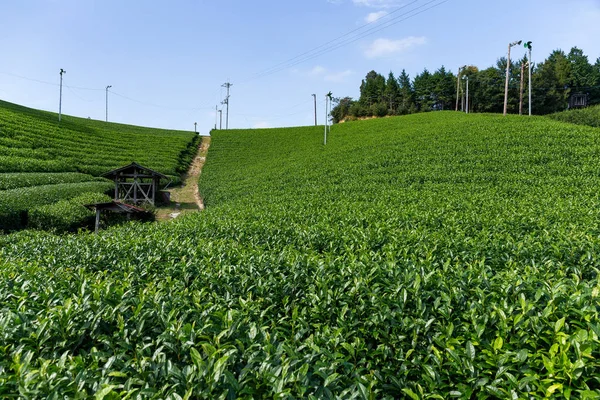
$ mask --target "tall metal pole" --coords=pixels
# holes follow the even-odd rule
[[[217,127],[218,109],[218,105],[216,105],[215,108],[215,128],[214,128],[216,131]]]
[[[197,122],[194,122],[194,132],[197,133]]]
[[[327,143],[327,135],[328,113],[328,97],[329,96],[325,95],[325,119],[324,130],[325,128],[324,135],[324,145],[328,144]]]
[[[62,92],[63,74],[65,74],[67,72],[61,68],[60,71],[60,86],[59,105],[59,122],[61,121],[62,107]]]
[[[460,67],[459,66],[457,77],[457,83],[456,100],[456,104],[455,111],[458,111],[459,100],[460,92],[460,79],[461,71],[467,67],[465,64],[464,66]]]
[[[466,76],[466,112],[468,115],[469,111],[469,76]]]
[[[312,94],[312,95],[314,98],[314,112],[315,126],[317,126],[317,105],[316,94]]]
[[[218,110],[219,116],[219,130],[222,130],[222,110]]]
[[[520,83],[519,102],[519,115],[522,115],[523,103],[523,99],[524,79],[524,73],[525,63],[521,63],[521,70]]]
[[[113,87],[111,85],[107,85],[109,86],[106,86],[106,122],[108,122],[108,96],[109,88]]]
[[[508,52],[507,63],[506,74],[505,89],[504,108],[503,115],[507,115],[508,97],[509,78],[510,76],[510,65],[511,67],[510,57],[511,49],[513,46],[521,44],[522,42],[521,40],[508,44]]]
[[[457,75],[457,81],[456,100],[456,104],[455,111],[458,111],[459,97],[460,79],[460,75],[462,67],[459,67]]]
[[[227,93],[226,98],[224,102],[226,105],[226,128],[228,131],[228,123],[229,109],[230,87],[233,86],[231,83],[227,82],[221,86],[224,87],[227,89]]]
[[[529,99],[529,116],[533,115],[532,114],[532,57],[531,59],[532,49],[530,45],[529,47],[529,61],[528,59],[529,67],[529,83],[528,81],[529,87],[528,91]]]

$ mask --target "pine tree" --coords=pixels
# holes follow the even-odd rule
[[[387,102],[388,106],[388,115],[395,115],[398,108],[398,104],[400,99],[400,88],[398,82],[394,76],[393,72],[390,72],[386,83],[385,92],[385,98]]]

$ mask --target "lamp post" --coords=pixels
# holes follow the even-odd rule
[[[528,101],[529,109],[529,116],[533,115],[532,114],[532,60],[532,41],[529,41],[524,45],[527,50],[528,48],[529,54],[528,59],[529,69],[528,73],[529,75],[528,80],[529,78],[528,86],[529,86],[528,90],[529,102]]]
[[[317,126],[317,105],[316,94],[312,94],[312,95],[314,99],[314,114],[315,126]]]
[[[63,74],[65,74],[67,72],[61,68],[60,71],[60,85],[59,104],[59,122],[61,121],[62,109],[61,111],[62,105],[62,92]]]
[[[113,88],[111,87],[113,86],[110,85],[106,86],[106,118],[106,122],[108,122],[108,96],[109,88]]]
[[[458,111],[460,87],[460,78],[461,72],[462,70],[467,68],[467,66],[465,65],[461,67],[459,67],[457,77],[457,87],[456,100],[456,104],[455,111]]]
[[[503,115],[507,115],[508,97],[509,75],[510,77],[510,65],[511,67],[510,58],[511,48],[522,43],[522,40],[518,40],[520,41],[516,41],[509,44],[508,49],[507,65],[506,72],[505,90],[504,105],[504,110]]]
[[[326,110],[325,121],[324,142],[324,145],[328,144],[327,143],[327,135],[329,128],[329,120],[330,106],[332,98],[332,93],[331,91],[325,95],[325,106]]]
[[[468,115],[469,111],[469,75],[465,76],[466,80],[466,106],[465,111]]]

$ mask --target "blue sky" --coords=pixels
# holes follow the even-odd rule
[[[0,99],[40,109],[58,111],[59,69],[64,68],[63,113],[101,120],[105,118],[105,86],[112,85],[109,95],[109,121],[156,127],[192,130],[196,121],[200,132],[207,133],[215,124],[215,107],[226,96],[222,84],[229,80],[232,84],[229,128],[243,128],[309,125],[314,123],[312,93],[318,94],[318,123],[324,120],[324,94],[331,90],[335,96],[358,96],[361,79],[372,69],[386,75],[392,70],[397,76],[404,67],[411,77],[425,69],[436,70],[442,65],[453,71],[465,64],[486,68],[505,55],[508,42],[521,39],[534,41],[534,61],[542,61],[553,49],[579,46],[593,63],[600,55],[600,0],[518,0],[495,1],[473,0],[212,0],[178,0],[169,2],[149,0],[22,0],[0,2]],[[513,49],[516,58],[524,55],[524,48]]]

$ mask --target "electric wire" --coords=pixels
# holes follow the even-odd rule
[[[273,67],[256,74],[244,81],[240,82],[241,84],[265,77],[305,62],[355,42],[380,31],[407,20],[450,1],[451,0],[431,0],[423,4],[380,24],[342,41],[338,43],[332,44],[327,46],[323,45],[318,48],[323,48],[316,52],[311,51],[303,53],[307,56],[301,57],[298,56],[291,59],[296,61],[280,63],[278,67]],[[431,5],[431,6],[423,9],[421,8]],[[343,34],[341,37],[347,36]]]
[[[378,18],[348,32],[312,49],[302,53],[285,61],[276,64],[272,67],[254,74],[257,75],[261,75],[267,73],[271,70],[288,63],[296,60],[303,56],[304,56],[322,48],[339,40],[347,36],[379,21],[413,4],[421,0],[415,0],[410,3],[404,5]]]

